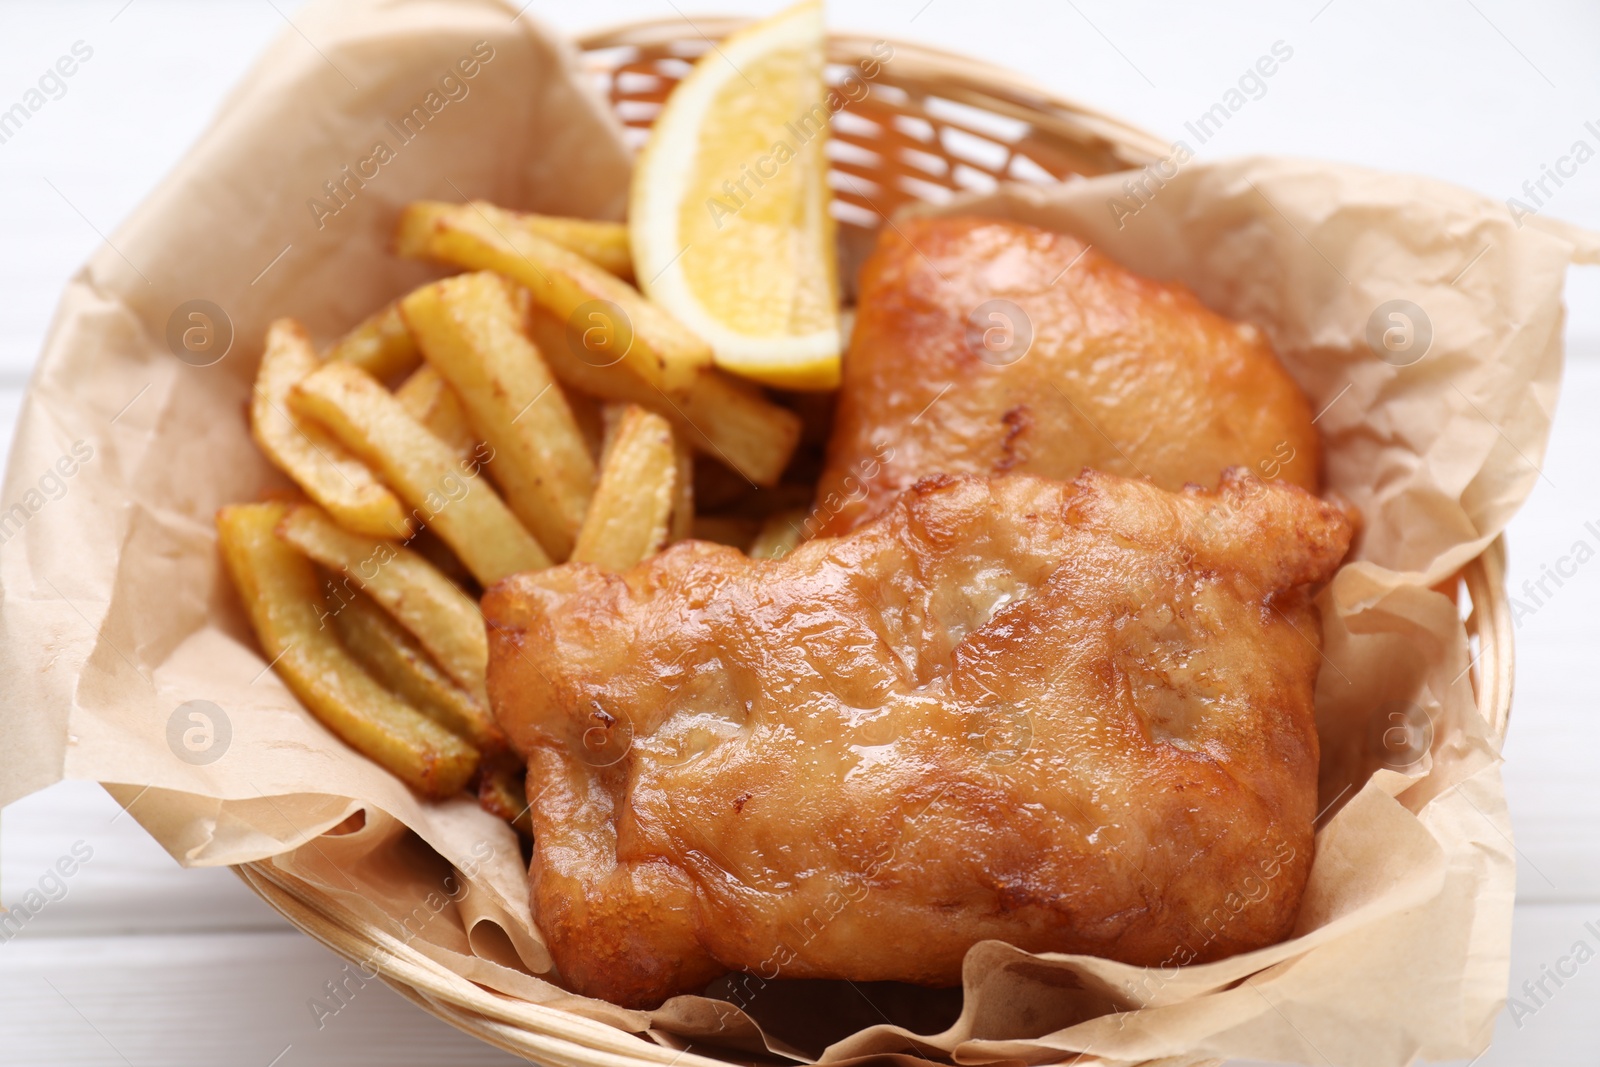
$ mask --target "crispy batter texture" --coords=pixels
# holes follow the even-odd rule
[[[1317,492],[1321,455],[1310,406],[1259,330],[1215,315],[1183,287],[1139,277],[1072,237],[1008,221],[975,217],[919,218],[882,230],[877,248],[862,269],[860,299],[826,465],[818,487],[819,510],[808,534],[839,534],[883,508],[896,494],[925,474],[1026,472],[1069,480],[1085,466],[1178,489],[1188,482],[1213,487],[1223,469],[1236,464]],[[994,301],[1007,300],[1024,314],[1008,316]]]
[[[1213,491],[1168,492],[1143,482],[1088,471],[1071,484],[1022,475],[928,477],[851,536],[805,542],[779,561],[758,561],[723,546],[687,541],[620,575],[578,563],[506,579],[488,591],[491,702],[515,749],[527,758],[536,849],[530,877],[535,913],[564,979],[575,990],[632,1006],[652,1005],[730,970],[771,977],[957,983],[965,950],[990,937],[1033,951],[1085,952],[1143,965],[1209,960],[1277,941],[1291,932],[1311,860],[1318,754],[1312,704],[1321,637],[1310,597],[1344,557],[1350,532],[1344,515],[1299,489],[1234,471]]]

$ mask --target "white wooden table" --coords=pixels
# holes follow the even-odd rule
[[[1320,156],[1440,176],[1500,198],[1516,195],[1581,139],[1600,148],[1600,78],[1600,5],[1474,0],[1426,6],[1369,0],[1271,0],[1171,6],[1093,0],[835,0],[834,25],[934,43],[1021,69],[1050,86],[1172,135],[1209,107],[1277,40],[1293,48],[1293,60],[1199,152],[1202,157],[1260,151]],[[6,808],[0,828],[0,901],[10,904],[37,886],[59,896],[0,948],[0,1064],[487,1065],[515,1061],[449,1029],[373,983],[319,1029],[307,1003],[341,967],[332,955],[288,927],[225,871],[182,871],[96,786],[65,783]],[[294,16],[294,0],[105,0],[94,2],[7,0],[0,8],[0,110],[8,107],[80,40],[93,55],[0,151],[0,439],[5,442],[62,283],[180,156],[238,74]],[[1520,853],[1512,987],[1537,979],[1600,919],[1600,776],[1592,767],[1600,726],[1589,669],[1600,646],[1600,563],[1583,568],[1518,629],[1518,688],[1505,769]],[[1567,381],[1543,480],[1510,531],[1513,589],[1600,526],[1600,277],[1588,270],[1570,280]],[[1503,1015],[1483,1065],[1600,1063],[1600,964],[1591,961],[1521,1024]],[[778,0],[588,0],[584,5],[534,0],[529,13],[571,30],[689,10],[771,11]],[[1549,191],[1546,211],[1600,229],[1600,160]],[[75,849],[93,854],[57,887],[47,873]]]

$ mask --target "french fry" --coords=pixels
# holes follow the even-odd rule
[[[288,403],[292,387],[322,366],[304,329],[294,320],[280,319],[271,324],[252,396],[250,421],[253,437],[266,456],[345,526],[375,536],[404,538],[411,532],[406,509],[392,490],[381,484],[371,469],[318,424],[298,416]]]
[[[287,505],[272,503],[225,507],[216,516],[222,554],[248,612],[264,654],[289,688],[323,724],[355,749],[380,764],[423,795],[441,799],[458,793],[473,775],[479,759],[475,749],[384,688],[357,663],[319,619],[323,603],[314,567],[305,557],[274,536]]]
[[[479,442],[468,420],[467,413],[458,395],[433,367],[425,363],[408,376],[394,394],[396,398],[410,415],[455,451],[459,460],[472,460]]]
[[[481,588],[472,574],[443,540],[431,530],[424,528],[405,542],[406,547],[414,551],[474,600],[481,594]]]
[[[630,243],[626,224],[520,212],[475,202],[503,227],[526,231],[580,255],[618,277],[631,282],[634,275]],[[395,253],[408,258],[427,258],[428,242],[439,222],[458,212],[473,209],[475,205],[432,201],[416,201],[403,210],[394,241]]]
[[[747,552],[752,559],[780,560],[803,541],[803,524],[809,513],[806,509],[789,509],[771,515],[766,519]]]
[[[530,805],[526,797],[526,767],[513,757],[503,754],[494,760],[485,762],[481,769],[478,786],[479,807],[511,824],[523,836],[531,838],[533,833],[530,814]]]
[[[634,281],[634,268],[627,228],[625,224],[565,217],[515,213],[516,220],[530,231],[580,255],[629,283]]]
[[[697,373],[682,396],[670,397],[638,376],[626,365],[599,367],[573,353],[564,322],[535,307],[528,318],[531,336],[558,380],[573,389],[610,401],[638,404],[670,420],[676,432],[693,448],[721,461],[759,486],[776,485],[793,454],[801,432],[801,421],[793,412],[767,400],[757,389],[710,368]]]
[[[608,403],[601,406],[600,413],[601,436],[600,441],[600,461],[603,465],[616,438],[617,432],[630,405],[618,403]]]
[[[502,488],[508,506],[554,558],[566,558],[588,507],[595,471],[592,456],[563,394],[523,328],[523,317],[507,280],[491,272],[476,272],[449,278],[416,290],[402,301],[402,313],[429,364],[453,387],[474,429],[496,455],[491,475]]]
[[[487,636],[480,610],[471,598],[417,553],[393,542],[365,537],[340,528],[326,514],[308,504],[288,508],[277,528],[277,536],[306,556],[342,576],[349,589],[367,594],[413,636],[451,678],[486,707]],[[329,611],[340,611],[348,597],[338,594]]]
[[[471,270],[493,270],[516,280],[562,323],[581,321],[590,359],[601,364],[619,363],[633,369],[644,381],[671,394],[682,391],[713,360],[710,346],[624,281],[581,256],[515,223],[503,210],[481,201],[459,206],[425,202],[400,220],[394,247],[403,257],[435,259]],[[607,306],[622,310],[623,323]]]
[[[632,404],[625,409],[603,459],[599,481],[571,558],[615,571],[625,570],[661,549],[667,540],[670,516],[676,496],[677,463],[671,426],[665,419]]]
[[[470,742],[483,753],[504,748],[505,738],[485,706],[446,674],[413,637],[367,595],[357,592],[344,602],[334,616],[336,631],[347,649],[381,683],[454,734]]]
[[[326,355],[326,360],[352,363],[381,381],[387,381],[409,373],[417,367],[423,358],[398,311],[398,303],[391,303],[359,324],[332,346]]]
[[[669,541],[673,543],[691,538],[693,534],[694,512],[694,473],[693,452],[684,441],[674,434],[675,476],[674,486],[675,494],[670,522]]]
[[[604,429],[600,402],[587,394],[572,390],[567,390],[565,395],[570,408],[592,458],[597,462],[602,452]]]
[[[512,573],[548,567],[551,559],[471,465],[463,466],[450,447],[415,420],[392,394],[368,374],[348,363],[330,363],[300,381],[290,392],[293,408],[327,426],[346,446],[369,462],[430,527],[450,546],[484,587]]]
[[[401,211],[391,243],[391,251],[400,258],[415,259],[428,259],[432,255],[430,246],[435,232],[446,218],[455,211],[470,205],[441,201],[414,201],[407,204]]]

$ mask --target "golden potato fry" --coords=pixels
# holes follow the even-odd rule
[[[347,527],[375,536],[405,538],[411,531],[406,508],[391,490],[379,482],[372,470],[322,427],[295,414],[288,401],[293,386],[322,366],[303,327],[293,320],[281,319],[271,324],[252,396],[250,422],[253,437],[267,458]]]
[[[479,755],[473,747],[385,689],[358,664],[319,619],[324,606],[314,567],[305,557],[277,538],[274,531],[287,509],[282,503],[228,506],[217,513],[217,523],[222,554],[251,619],[263,653],[289,688],[323,724],[355,749],[380,764],[423,795],[440,799],[459,793],[476,770]]]
[[[480,443],[468,420],[467,413],[458,395],[433,367],[425,363],[408,376],[394,394],[409,414],[457,453],[458,460],[470,460],[475,456]]]
[[[717,459],[761,487],[776,484],[794,452],[802,429],[800,419],[792,412],[766,399],[757,388],[738,381],[712,368],[698,372],[682,396],[669,397],[623,365],[599,367],[574,353],[564,322],[535,307],[528,319],[532,338],[558,380],[573,389],[607,400],[637,404],[668,419],[680,437],[697,450]]]
[[[604,428],[600,402],[590,395],[569,389],[565,394],[566,398],[592,459],[598,462],[603,449]]]
[[[435,232],[445,219],[454,212],[471,205],[440,201],[413,201],[405,206],[401,211],[391,243],[391,251],[400,258],[415,259],[431,259],[431,242]]]
[[[479,807],[511,824],[523,836],[532,838],[532,827],[529,803],[526,796],[526,767],[512,755],[503,754],[498,758],[485,762],[481,769],[478,786]]]
[[[470,463],[463,466],[449,446],[415,420],[394,396],[372,377],[350,364],[331,362],[299,382],[289,393],[295,410],[322,423],[349,448],[367,460],[433,530],[454,550],[481,584],[486,586],[508,574],[550,566],[549,556]]]
[[[676,496],[677,461],[670,424],[663,418],[635,405],[629,405],[621,416],[602,463],[600,479],[571,558],[615,571],[625,570],[661,549],[666,543],[671,513]]]
[[[675,434],[674,439],[675,471],[675,496],[671,515],[669,539],[672,543],[693,537],[694,511],[694,466],[692,449]]]
[[[479,439],[471,427],[465,410],[454,390],[433,368],[424,362],[395,391],[394,396],[410,414],[455,451],[458,461],[487,470],[494,480],[492,449]],[[475,580],[453,552],[436,534],[425,529],[407,542],[409,546],[422,554],[459,584],[473,584]]]
[[[408,258],[425,258],[429,256],[428,243],[437,225],[454,213],[480,207],[505,228],[524,230],[575,253],[631,283],[634,271],[626,224],[559,216],[549,216],[500,208],[481,201],[469,204],[434,201],[415,201],[403,210],[393,243],[395,254]]]
[[[406,547],[420,555],[430,564],[475,601],[481,594],[481,587],[475,578],[445,542],[429,529],[424,528],[405,542]]]
[[[631,283],[635,278],[627,227],[623,224],[574,218],[521,213],[514,213],[514,218],[529,231],[574,252],[620,278]]]
[[[378,681],[457,736],[464,738],[485,753],[503,748],[506,740],[487,708],[440,669],[415,638],[365,594],[342,588],[341,595],[349,595],[334,616],[336,631],[346,647]]]
[[[391,303],[362,322],[332,346],[326,355],[327,361],[350,362],[383,382],[411,373],[423,358],[398,311],[398,303]]]
[[[486,707],[487,638],[482,616],[475,602],[419,554],[397,543],[365,537],[340,528],[326,514],[308,504],[289,508],[278,525],[277,536],[311,559],[342,576],[341,587],[368,595],[414,637],[449,676]],[[337,613],[351,597],[336,590],[328,613]]]
[[[620,363],[633,369],[643,380],[672,394],[686,389],[699,369],[712,365],[711,347],[627,283],[581,256],[519,225],[493,204],[475,202],[465,205],[416,204],[417,211],[402,217],[395,240],[396,252],[407,257],[438,260],[472,270],[493,270],[516,280],[530,291],[534,300],[563,322],[581,322],[591,359],[602,364]]]
[[[601,440],[600,447],[600,463],[603,465],[615,441],[617,432],[630,405],[619,403],[608,403],[602,405],[600,411]]]
[[[746,553],[752,558],[777,560],[784,557],[804,540],[804,522],[810,512],[806,509],[790,509],[768,516]]]
[[[513,299],[511,283],[490,271],[455,276],[416,290],[402,301],[402,312],[428,363],[453,387],[475,431],[492,449],[496,458],[491,473],[504,492],[507,505],[555,559],[568,556],[588,505],[595,474],[593,459],[563,393],[523,329],[523,316]]]

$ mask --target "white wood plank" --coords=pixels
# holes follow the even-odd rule
[[[9,806],[0,818],[0,901],[15,908],[29,890],[40,890],[44,896],[59,896],[23,922],[16,940],[125,934],[194,933],[204,931],[289,930],[288,924],[225,869],[183,869],[95,783],[64,782]],[[0,914],[0,941],[9,933]],[[61,878],[58,861],[73,872]]]
[[[518,1064],[523,1062],[429,1017],[376,979],[366,981],[329,951],[295,931],[70,939],[19,939],[0,948],[0,1063],[26,1065],[213,1067],[219,1064],[295,1067],[420,1067]],[[332,981],[347,989],[340,1000],[332,999],[325,984]],[[310,1004],[319,999],[334,1014],[319,1017]]]
[[[19,384],[9,386],[0,386],[0,435],[4,435],[0,442],[0,469],[4,466],[9,454],[15,426],[24,395],[23,389]],[[4,501],[8,506],[11,501]]]
[[[431,1019],[375,982],[356,988],[347,1005],[319,1028],[309,1000],[326,996],[325,982],[345,978],[340,960],[308,939],[289,932],[61,939],[21,938],[0,948],[0,1063],[76,1064],[159,1063],[177,1067],[220,1063],[267,1064],[288,1045],[293,1052],[281,1062],[294,1067],[516,1062]],[[1600,913],[1600,905],[1526,905],[1518,907],[1511,987],[1520,1002],[1503,1012],[1494,1029],[1494,1047],[1477,1062],[1482,1067],[1592,1067],[1600,1039],[1600,961],[1577,962],[1577,955],[1600,954]],[[1559,970],[1571,975],[1558,984],[1548,975]]]
[[[0,385],[19,385],[31,368],[65,282],[170,169],[206,125],[223,95],[273,36],[286,28],[283,13],[292,13],[302,1],[193,3],[153,0],[58,3],[32,1],[0,7],[0,69],[8,73],[0,87],[0,111],[8,108],[77,42],[92,53],[63,84],[59,98],[49,98],[0,149],[0,228],[7,252],[0,259]]]

